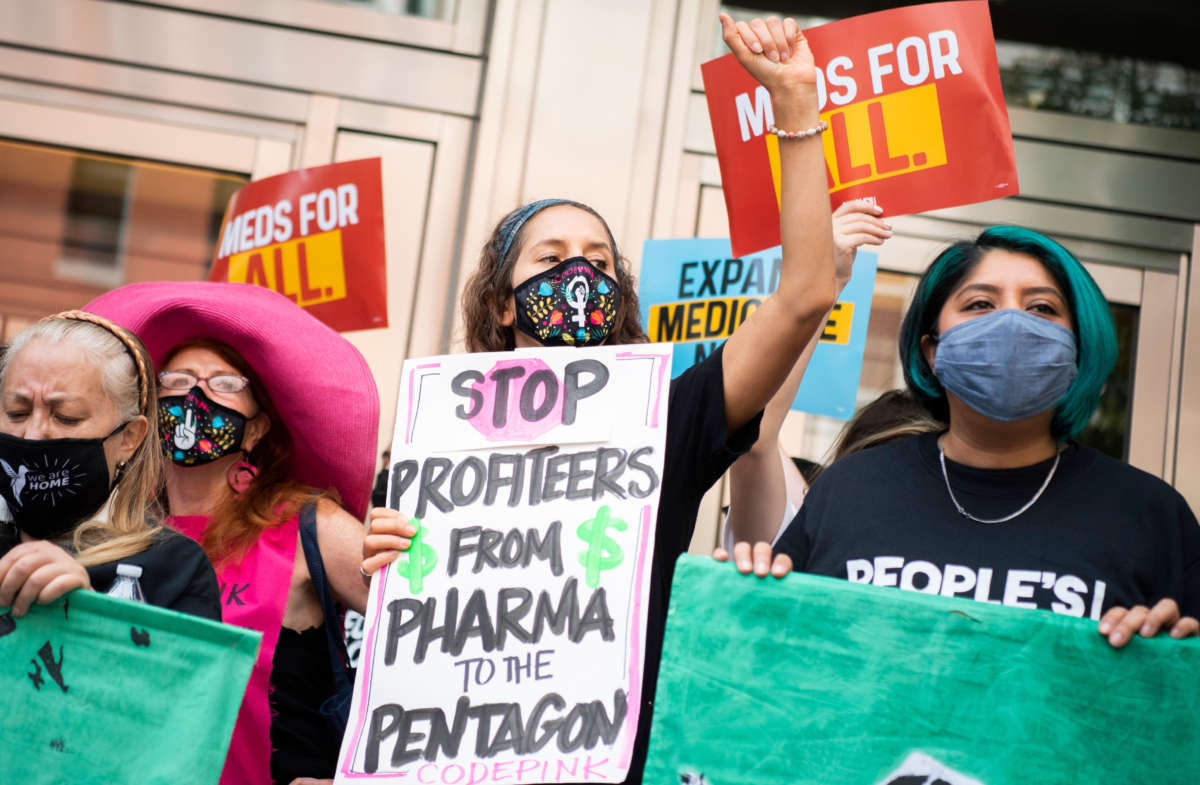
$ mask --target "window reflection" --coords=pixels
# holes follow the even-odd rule
[[[1009,106],[1065,113],[1118,122],[1200,131],[1200,71],[1172,62],[1162,62],[999,39],[996,43],[999,69],[1006,101]],[[782,12],[723,5],[720,9],[740,21]],[[804,30],[835,20],[821,16],[792,14],[789,8],[788,12]],[[719,23],[714,23],[711,41],[711,57],[719,57],[729,51],[722,41]]]
[[[246,178],[228,174],[79,152],[67,149],[0,140],[0,280],[0,343],[43,315],[81,306],[103,292],[126,283],[145,280],[201,280],[207,277],[225,206],[232,192],[246,182]]]
[[[386,13],[416,16],[445,20],[453,19],[456,0],[323,0],[321,1],[342,5],[369,9]]]
[[[1200,131],[1200,72],[1170,63],[1150,62],[1121,57],[1004,41],[998,41],[997,54],[1006,101],[1009,106],[1055,111],[1120,122]]]
[[[121,271],[119,265],[121,232],[131,169],[128,165],[109,160],[89,157],[75,157],[72,161],[64,215],[62,248],[56,263],[56,271],[60,278],[109,287],[119,285]]]

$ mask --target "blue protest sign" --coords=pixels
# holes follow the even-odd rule
[[[781,269],[781,247],[733,259],[728,239],[688,239],[648,240],[644,245],[638,295],[642,321],[652,342],[675,342],[672,373],[675,377],[716,349],[777,286]],[[791,409],[848,420],[854,412],[870,313],[878,256],[872,251],[859,250],[853,274],[830,315]]]

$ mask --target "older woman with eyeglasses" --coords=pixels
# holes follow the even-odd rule
[[[235,729],[221,783],[247,785],[332,776],[340,746],[341,726],[337,719],[350,690],[339,608],[364,609],[368,586],[360,572],[364,516],[374,474],[379,398],[366,361],[349,342],[283,296],[257,286],[214,283],[133,284],[103,296],[88,306],[141,335],[158,367],[158,425],[166,469],[168,524],[200,543],[217,568],[224,621],[262,631],[263,641]]]

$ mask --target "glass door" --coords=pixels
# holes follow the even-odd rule
[[[0,343],[30,323],[50,313],[81,306],[103,292],[127,283],[146,280],[204,280],[207,275],[226,202],[233,191],[252,178],[287,170],[293,150],[287,142],[64,108],[0,99],[0,248],[5,249],[0,271]]]
[[[206,279],[224,208],[230,194],[248,180],[247,176],[142,161],[46,145],[0,140],[0,244],[5,250],[5,262],[0,271],[0,335],[5,341],[27,324],[47,314],[80,306],[103,292],[128,282],[146,280],[197,280]]]

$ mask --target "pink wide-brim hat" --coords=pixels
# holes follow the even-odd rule
[[[284,296],[265,288],[250,284],[211,282],[151,282],[126,285],[94,299],[83,309],[105,317],[135,333],[146,346],[157,369],[170,350],[184,342],[207,338],[230,345],[255,370],[293,440],[289,475],[296,481],[324,490],[335,488],[346,510],[364,519],[374,478],[379,417],[379,399],[375,382],[364,357],[349,341]]]

